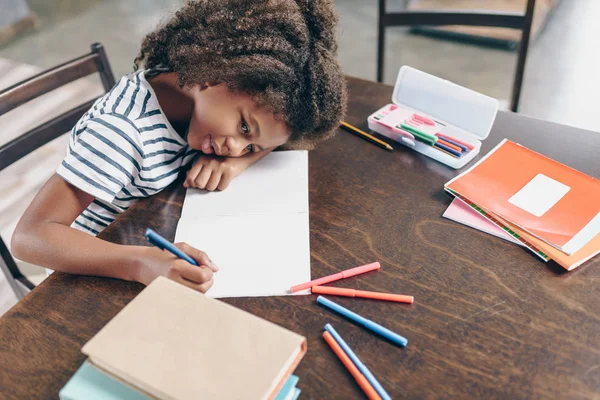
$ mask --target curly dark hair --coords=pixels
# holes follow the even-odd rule
[[[266,106],[289,126],[292,133],[287,148],[312,148],[317,141],[331,137],[346,111],[347,96],[344,77],[336,58],[337,48],[335,33],[337,18],[331,0],[209,0],[205,1],[191,1],[181,9],[163,26],[145,37],[133,68],[161,69],[177,73],[180,87],[207,83],[224,83],[231,90],[251,95],[258,104]]]

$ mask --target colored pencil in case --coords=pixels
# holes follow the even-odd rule
[[[444,150],[458,157],[462,157],[462,153],[458,151],[452,149],[439,142],[433,144],[433,146]]]
[[[410,126],[405,124],[401,124],[396,128],[404,130],[410,133],[414,136],[416,140],[433,147],[437,150],[447,154],[455,158],[460,158],[462,155],[462,153],[448,147],[444,145],[439,143],[439,138],[435,137],[434,141],[431,140],[432,136],[425,134]]]
[[[444,134],[438,133],[436,133],[436,136],[450,141],[451,143],[461,145],[467,147],[468,150],[473,150],[474,146],[472,145],[450,136]]]
[[[398,125],[396,129],[402,130],[409,133],[413,135],[415,140],[425,144],[431,146],[437,150],[455,158],[460,158],[452,152],[444,150],[442,147],[436,146],[436,143],[429,140],[429,138],[423,136],[420,132],[416,131],[405,125]],[[411,145],[415,145],[412,142]]]
[[[375,262],[369,264],[353,268],[314,280],[297,285],[290,288],[290,292],[294,293],[301,290],[307,289],[313,286],[316,286],[342,279],[357,275],[381,268],[379,262]]]
[[[314,294],[320,294],[340,296],[365,298],[379,300],[398,302],[408,303],[412,304],[414,301],[414,297],[405,295],[378,292],[366,291],[351,289],[326,286],[313,286],[310,291]]]
[[[437,142],[438,143],[443,145],[460,153],[462,153],[463,149],[462,148],[451,143],[443,139],[439,138]]]
[[[354,378],[358,384],[370,400],[382,400],[377,392],[362,373],[359,370],[329,332],[323,332],[323,337],[327,343],[343,364]]]
[[[453,139],[443,138],[439,137],[438,140],[443,140],[457,147],[462,148],[460,149],[464,152],[468,152],[469,150],[470,149],[465,146],[452,140]]]
[[[450,156],[454,158],[460,158],[454,154],[453,154],[434,145],[435,146],[431,146],[435,149]]]

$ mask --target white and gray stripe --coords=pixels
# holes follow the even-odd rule
[[[179,170],[193,160],[197,152],[191,149],[172,127],[164,115],[153,91],[146,79],[143,70],[122,78],[111,91],[97,101],[73,128],[67,154],[57,171],[61,177],[76,187],[94,196],[95,200],[89,206],[72,224],[74,228],[96,235],[109,225],[118,215],[130,207],[137,199],[153,195],[162,190],[177,178]]]

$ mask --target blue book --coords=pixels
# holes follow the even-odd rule
[[[278,393],[274,400],[284,400],[293,399],[294,397],[296,387],[295,387],[300,378],[294,375],[290,375]]]
[[[291,398],[291,400],[297,400],[300,395],[301,391],[298,387],[294,388],[294,392]]]
[[[59,400],[151,400],[151,398],[107,374],[95,367],[86,360],[62,389],[59,393]],[[299,379],[296,375],[290,375],[275,398],[275,400],[297,400],[301,390],[295,387]]]
[[[151,400],[151,398],[101,371],[87,361],[86,360],[61,390],[60,389],[59,396],[60,400],[120,400],[124,399],[131,400]]]

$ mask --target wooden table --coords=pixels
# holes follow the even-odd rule
[[[568,274],[553,262],[545,264],[520,247],[440,217],[451,200],[443,191],[443,184],[458,172],[398,145],[393,154],[342,131],[336,137],[310,153],[310,227],[312,275],[316,277],[377,260],[383,265],[380,271],[339,282],[340,286],[415,295],[416,304],[408,305],[338,297],[336,301],[408,337],[409,345],[402,350],[316,304],[314,296],[228,299],[224,301],[307,336],[309,350],[297,370],[304,399],[359,399],[364,395],[321,338],[324,324],[330,321],[394,398],[548,398],[598,398],[600,389],[600,261],[599,257]],[[85,358],[79,348],[142,289],[141,285],[121,281],[55,273],[0,320],[0,397],[18,399],[53,398]],[[501,112],[482,150],[483,155],[504,138],[509,138],[591,175],[600,178],[600,134],[575,129]],[[147,224],[173,240],[185,190],[176,185],[149,199],[141,200],[100,235],[104,239],[119,243],[144,245],[143,232]],[[391,87],[349,78],[350,100],[348,122],[365,127],[367,114],[390,101]]]

